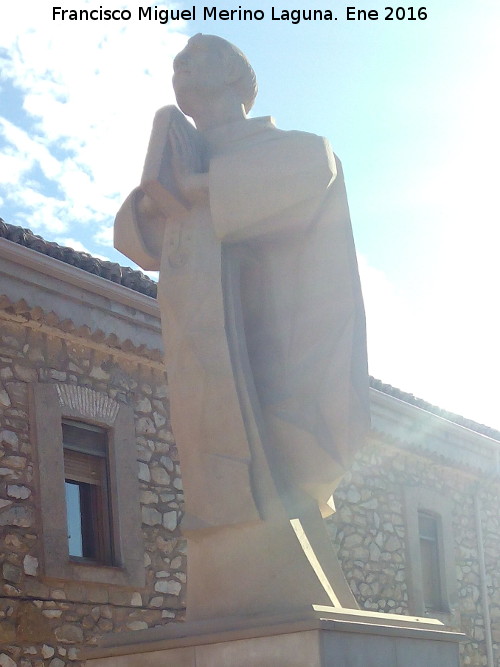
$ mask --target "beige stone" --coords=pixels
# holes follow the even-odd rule
[[[18,584],[20,583],[22,576],[22,572],[20,568],[10,563],[4,563],[2,568],[3,576],[6,580]]]
[[[163,486],[168,486],[170,483],[170,476],[165,468],[157,466],[152,466],[150,470],[152,479],[155,484]]]
[[[30,555],[26,555],[23,560],[23,565],[24,571],[27,575],[32,576],[36,576],[38,572],[38,559],[35,557]]]
[[[54,654],[56,650],[52,647],[45,644],[44,644],[41,649],[42,657],[45,659],[51,658]]]
[[[458,667],[458,643],[464,636],[445,630],[439,621],[353,610],[336,610],[325,608],[317,608],[302,619],[269,617],[262,619],[232,620],[230,627],[224,627],[224,622],[216,620],[177,627],[159,628],[149,632],[124,635],[117,639],[114,648],[91,649],[88,653],[88,667],[139,667],[146,660],[148,665],[162,667],[378,667],[418,666],[425,664],[434,667]]]
[[[9,396],[6,391],[2,389],[1,391],[0,389],[0,405],[7,407],[11,405],[11,402]]]
[[[7,654],[3,653],[1,654],[0,655],[0,663],[1,667],[16,667],[16,665],[15,661],[10,658]]]
[[[171,595],[179,595],[182,588],[182,586],[179,582],[175,581],[158,581],[155,585],[155,591]]]
[[[62,659],[58,658],[54,658],[50,661],[49,666],[50,667],[65,667],[65,663]]]
[[[176,529],[178,521],[176,511],[171,511],[173,512],[168,512],[163,515],[163,522],[162,520],[163,525],[167,530],[172,531]]]
[[[142,621],[134,621],[129,623],[128,622],[127,626],[131,631],[143,630],[148,627],[147,623],[146,623]]]
[[[5,430],[0,433],[0,441],[6,444],[15,449],[18,445],[19,439],[16,433],[12,431]]]
[[[145,506],[142,506],[142,522],[147,525],[152,526],[157,525],[161,525],[162,521],[162,516],[160,512],[154,508]]]
[[[65,624],[55,629],[55,634],[58,640],[63,643],[81,643],[83,640],[83,632],[81,628],[77,625],[73,624]]]
[[[27,499],[31,494],[31,490],[25,486],[19,485],[7,485],[7,496],[18,499]]]
[[[188,618],[285,610],[317,603],[356,606],[323,530],[320,512],[330,513],[329,498],[362,440],[368,421],[368,389],[363,308],[341,167],[324,139],[307,133],[278,131],[270,119],[246,119],[256,93],[253,70],[240,52],[220,38],[197,35],[174,60],[174,87],[180,109],[195,120],[196,130],[174,106],[161,109],[155,118],[141,184],[128,198],[115,219],[115,246],[146,269],[160,269],[159,299],[169,379],[171,420],[181,459],[187,511],[183,527],[190,540],[189,557]],[[138,422],[139,433],[149,433],[148,416]]]
[[[142,604],[142,596],[140,595],[141,594],[136,592],[132,594],[131,601],[131,605],[134,606],[141,606]]]
[[[0,526],[4,526],[9,525],[28,528],[33,525],[34,516],[31,508],[18,505],[14,505],[0,514]]]

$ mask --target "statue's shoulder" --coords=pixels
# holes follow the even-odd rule
[[[309,151],[331,152],[330,144],[328,139],[316,134],[299,130],[283,130],[275,127],[274,130],[276,139],[289,143],[291,145],[295,145],[300,148],[304,148]]]
[[[299,158],[302,163],[310,167],[315,164],[322,166],[322,165],[334,175],[336,172],[336,158],[332,150],[330,143],[327,138],[321,136],[313,133],[297,130],[283,130],[274,128],[275,138],[280,144],[284,150],[292,156]]]

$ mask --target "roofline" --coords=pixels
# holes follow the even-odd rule
[[[383,405],[389,405],[394,402],[399,403],[400,409],[405,410],[410,414],[420,414],[430,421],[434,421],[462,436],[476,443],[480,442],[483,445],[489,446],[498,450],[500,449],[500,439],[496,439],[477,430],[474,430],[433,412],[430,411],[377,389],[370,387],[370,400]]]
[[[160,310],[156,300],[139,292],[88,272],[83,269],[76,267],[6,239],[0,237],[0,258],[11,261],[62,281],[84,289],[97,295],[102,296],[160,319]]]

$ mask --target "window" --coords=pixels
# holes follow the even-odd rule
[[[57,383],[32,383],[31,423],[33,440],[36,445],[38,480],[40,499],[41,544],[43,552],[43,576],[48,579],[67,580],[140,588],[145,585],[144,552],[139,496],[139,487],[134,415],[132,407],[87,387]]]
[[[443,608],[441,592],[442,588],[441,582],[440,567],[441,556],[440,551],[440,533],[439,516],[423,511],[418,511],[418,523],[420,546],[420,550],[422,577],[422,591],[425,608],[429,610],[438,610]]]
[[[406,578],[408,589],[409,613],[420,616],[446,613],[454,615],[458,600],[457,583],[455,571],[454,543],[452,529],[452,501],[433,489],[422,487],[406,487],[405,492],[406,556]],[[453,624],[453,618],[448,618],[446,622]]]
[[[63,420],[62,426],[63,440],[65,487],[66,506],[69,552],[70,557],[86,559],[106,564],[113,564],[113,555],[112,534],[110,521],[111,515],[108,476],[108,440],[106,431],[102,428],[81,422]]]

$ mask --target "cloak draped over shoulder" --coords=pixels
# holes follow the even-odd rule
[[[261,514],[259,464],[252,440],[260,437],[277,488],[299,487],[324,507],[342,473],[361,444],[369,422],[368,389],[364,312],[342,170],[325,139],[308,133],[279,131],[268,117],[243,120],[205,133],[209,152],[209,204],[196,204],[184,215],[142,220],[134,202],[141,190],[133,192],[120,211],[115,224],[115,246],[145,269],[160,269],[159,301],[171,398],[172,427],[179,448],[186,498],[186,512],[195,527],[216,526],[257,519]]]

